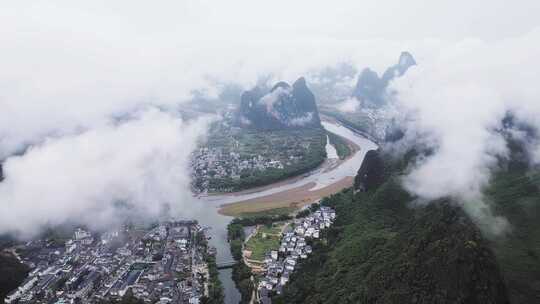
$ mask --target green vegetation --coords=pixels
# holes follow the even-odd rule
[[[208,290],[209,294],[208,297],[204,297],[201,302],[207,304],[220,304],[224,303],[224,292],[222,284],[219,278],[219,270],[218,272],[215,256],[206,254],[205,259],[208,266],[209,274]]]
[[[251,279],[253,275],[250,268],[243,263],[238,263],[233,267],[232,276],[233,280],[241,294],[241,299],[240,304],[246,304],[250,302],[254,288],[254,285]]]
[[[242,218],[234,218],[231,222],[227,227],[228,233],[228,238],[230,245],[231,253],[234,259],[238,261],[242,260],[242,251],[244,245],[245,235],[243,227],[247,226],[264,225],[271,225],[275,222],[288,220],[292,218],[291,216],[287,215],[260,215],[256,216]]]
[[[200,246],[204,247],[204,260],[207,264],[209,273],[208,290],[208,297],[201,297],[201,304],[224,304],[224,292],[222,284],[219,278],[219,272],[217,268],[217,265],[215,256],[209,253],[208,247],[208,243],[204,233],[197,233],[197,240]]]
[[[246,245],[246,249],[252,252],[250,259],[263,261],[266,253],[272,250],[277,250],[279,247],[281,235],[281,230],[283,225],[272,224],[270,225],[265,225],[260,227],[255,235],[250,238]]]
[[[288,215],[283,214],[281,215],[272,215],[267,214],[263,215],[251,217],[248,217],[234,218],[229,226],[237,224],[241,226],[253,226],[261,224],[264,225],[269,225],[275,222],[284,221],[291,219],[292,217]]]
[[[196,168],[193,186],[197,189],[202,190],[206,189],[212,192],[234,192],[267,185],[285,179],[306,173],[318,167],[326,159],[326,134],[324,128],[316,128],[262,131],[236,128],[226,125],[218,124],[211,129],[207,144],[209,150],[216,160],[207,167]],[[280,167],[266,166],[272,161],[278,162]],[[232,159],[231,152],[239,155],[236,159]],[[207,173],[203,173],[202,168],[206,168]],[[257,161],[257,165],[252,164]]]
[[[251,271],[244,263],[242,259],[242,250],[245,237],[243,226],[238,219],[234,219],[227,227],[228,233],[228,240],[229,238],[231,252],[233,257],[237,263],[233,266],[232,275],[233,280],[237,288],[241,294],[241,304],[249,303],[254,289],[251,279],[252,275]]]
[[[494,175],[491,185],[487,190],[487,195],[492,203],[495,213],[503,216],[510,222],[510,229],[506,235],[496,238],[493,242],[493,247],[504,276],[509,292],[511,303],[540,303],[540,188],[540,171],[519,170],[504,170]]]
[[[403,163],[386,164],[383,170],[384,180],[382,184],[362,192],[349,189],[323,200],[322,204],[334,207],[338,215],[335,224],[326,231],[324,242],[313,242],[314,253],[299,265],[299,270],[294,273],[282,296],[274,298],[273,303],[311,303],[315,304],[342,303],[507,303],[506,289],[493,253],[482,234],[461,209],[455,206],[448,200],[440,200],[426,206],[411,208],[410,204],[414,199],[399,184]]]
[[[28,272],[28,268],[23,264],[20,263],[12,254],[5,252],[0,252],[0,299],[4,299],[8,293],[17,288],[24,280]]]
[[[329,141],[335,148],[339,158],[344,159],[350,156],[352,152],[352,151],[346,140],[339,136],[333,133],[329,132],[327,132]]]
[[[227,226],[228,232],[228,238],[230,245],[231,254],[236,261],[242,261],[242,256],[243,244],[245,239],[245,235],[243,225],[239,223],[234,222],[234,220]]]
[[[277,227],[274,227],[273,223],[291,219],[291,217],[287,215],[260,215],[262,216],[243,218],[234,218],[229,224],[227,228],[231,251],[234,258],[238,263],[233,266],[233,279],[242,296],[240,304],[248,303],[250,302],[255,286],[254,287],[253,275],[250,268],[246,266],[242,260],[242,252],[243,246],[246,236],[243,228],[246,226],[265,225],[261,231],[271,234],[276,233],[281,229]]]
[[[41,233],[40,238],[46,240],[49,246],[58,247],[63,247],[66,241],[70,239],[72,236],[73,231],[73,227],[67,225],[65,226],[49,227]]]
[[[275,217],[287,216],[294,212],[298,208],[288,207],[282,207],[284,208],[279,208],[262,211],[256,212],[251,212],[243,213],[241,214],[241,218],[261,218],[268,217],[268,216],[272,217],[277,216]]]
[[[259,233],[270,235],[279,235],[281,234],[281,230],[283,227],[283,223],[274,223],[270,225],[268,225],[260,226],[258,230]]]
[[[296,218],[298,219],[303,218],[318,210],[320,208],[320,204],[316,203],[315,203],[313,204],[312,204],[308,207],[306,209],[302,210],[296,214]]]

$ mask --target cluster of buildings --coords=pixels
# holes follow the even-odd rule
[[[284,232],[279,249],[268,252],[264,261],[266,270],[258,285],[258,296],[259,302],[264,304],[271,303],[271,295],[274,293],[281,294],[284,287],[289,280],[290,276],[297,266],[299,260],[306,259],[313,249],[308,243],[309,240],[320,238],[321,231],[331,226],[336,216],[335,211],[331,208],[323,206],[318,210],[306,217],[295,221],[292,231]]]
[[[242,172],[264,171],[270,168],[283,169],[284,165],[281,161],[259,155],[255,155],[248,158],[241,157],[240,153],[232,151],[224,153],[222,148],[214,148],[202,147],[193,153],[192,160],[193,178],[197,191],[223,191],[228,189],[219,189],[209,181],[212,179],[229,179],[236,180],[240,179]]]
[[[26,280],[6,297],[5,303],[107,303],[121,299],[130,291],[132,296],[147,303],[170,303],[197,304],[202,296],[207,295],[208,267],[205,261],[206,243],[200,242],[205,233],[195,221],[171,221],[158,224],[151,228],[124,228],[120,230],[97,234],[78,227],[73,236],[62,244],[48,240],[31,241],[19,249],[19,258],[32,269]]]
[[[312,147],[313,143],[319,144],[319,140],[322,132],[310,130],[293,128],[286,130],[266,131],[262,132],[255,129],[237,127],[236,122],[237,118],[236,111],[226,111],[223,115],[223,119],[211,126],[207,142],[193,153],[191,159],[193,191],[201,193],[207,192],[228,192],[236,190],[239,182],[250,177],[261,178],[269,169],[288,170],[294,171],[303,169],[306,156],[313,155],[314,149],[324,149],[324,147]]]

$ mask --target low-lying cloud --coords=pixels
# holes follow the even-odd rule
[[[353,113],[357,111],[359,109],[360,105],[360,101],[353,97],[345,100],[337,104],[337,109],[342,112],[347,113]]]
[[[62,5],[36,1],[14,4],[0,9],[0,160],[3,164],[5,179],[0,185],[0,233],[15,232],[25,235],[34,235],[44,226],[75,222],[104,227],[117,223],[125,211],[154,218],[167,204],[184,216],[189,216],[199,204],[190,202],[188,159],[197,137],[204,133],[205,121],[181,121],[177,112],[191,101],[194,95],[215,98],[221,89],[232,83],[244,88],[252,88],[261,76],[269,76],[269,82],[285,79],[295,79],[308,72],[352,58],[373,58],[390,45],[396,47],[399,43],[386,43],[378,48],[365,48],[366,42],[340,41],[326,37],[301,41],[281,40],[253,41],[225,26],[218,32],[210,17],[213,5],[193,3],[171,2],[162,7],[137,4],[132,1],[84,4],[67,1]],[[315,45],[328,45],[324,51],[313,51]]]
[[[460,4],[427,4],[423,1],[384,3],[377,1],[346,1],[340,5],[309,1],[260,4],[245,2],[167,1],[158,6],[135,1],[95,1],[88,2],[19,1],[0,6],[0,154],[6,178],[0,185],[0,232],[36,233],[43,225],[52,225],[74,220],[98,226],[117,221],[115,216],[129,205],[140,214],[156,215],[166,206],[184,208],[178,212],[188,215],[195,206],[187,203],[190,195],[187,161],[197,137],[204,133],[205,121],[181,121],[176,113],[198,92],[214,98],[229,82],[244,88],[252,88],[261,77],[267,77],[269,83],[306,76],[308,81],[322,69],[346,63],[361,69],[368,66],[380,72],[395,61],[396,54],[405,49],[413,53],[420,64],[395,84],[400,102],[417,116],[413,125],[420,133],[428,129],[439,144],[438,152],[410,174],[407,187],[422,196],[431,197],[459,192],[477,193],[486,182],[493,161],[492,154],[505,154],[496,134],[486,131],[509,107],[519,113],[519,117],[537,123],[537,112],[517,105],[537,102],[538,88],[535,77],[538,70],[538,33],[533,33],[518,39],[488,44],[478,41],[468,41],[455,45],[451,42],[470,34],[490,40],[515,36],[538,23],[530,7],[516,5],[508,7],[504,1],[480,1],[474,4],[485,14],[464,14]],[[493,36],[494,22],[515,26],[505,26]],[[352,79],[348,77],[340,86],[340,96],[347,96],[342,92]],[[502,7],[508,12],[503,18],[494,11]],[[477,176],[470,176],[469,170],[477,170]]]
[[[186,122],[172,115],[152,108],[137,113],[123,121],[114,121],[75,135],[47,139],[41,144],[33,146],[22,155],[8,158],[4,165],[5,180],[0,185],[0,215],[0,231],[31,235],[38,232],[40,228],[71,222],[85,224],[95,228],[101,228],[113,224],[122,224],[126,215],[131,213],[144,214],[147,219],[157,218],[165,210],[171,215],[187,215],[197,207],[192,202],[189,187],[189,154],[195,147],[196,140],[204,134],[208,119]]]
[[[489,182],[490,174],[498,165],[498,157],[508,157],[508,152],[503,134],[497,131],[502,128],[502,120],[508,112],[514,113],[519,120],[540,128],[540,90],[537,72],[540,68],[540,31],[536,30],[521,37],[493,43],[487,43],[475,40],[465,41],[450,48],[441,51],[440,55],[411,69],[406,76],[396,80],[392,87],[397,91],[396,99],[406,114],[407,139],[412,142],[425,141],[433,148],[434,153],[417,163],[404,180],[405,187],[410,191],[428,200],[446,196],[456,197],[464,203],[465,209],[482,222],[492,221],[487,227],[495,233],[505,230],[505,220],[493,216],[488,208],[489,202],[481,195],[484,188]],[[534,156],[539,151],[531,151]]]

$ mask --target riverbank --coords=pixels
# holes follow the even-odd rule
[[[234,219],[227,225],[227,234],[230,244],[230,250],[236,263],[233,267],[231,275],[235,285],[241,296],[239,303],[244,304],[251,302],[253,295],[254,287],[252,277],[251,269],[244,264],[243,257],[243,253],[246,237],[243,224],[238,219]]]
[[[224,123],[225,130],[212,128],[204,146],[193,154],[193,178],[192,187],[198,192],[230,193],[253,189],[255,187],[266,186],[288,178],[305,174],[320,166],[327,157],[325,149],[327,142],[326,130],[322,127],[306,128],[294,128],[279,130],[259,130],[231,128],[229,124]]]
[[[349,152],[344,158],[331,159],[327,158],[318,165],[307,172],[283,179],[266,185],[254,187],[240,191],[230,192],[210,192],[205,195],[208,197],[222,197],[226,196],[237,197],[261,192],[293,184],[304,179],[312,174],[315,174],[319,171],[327,172],[334,169],[343,163],[349,160],[361,150],[360,146],[352,140],[344,136],[329,131],[332,135],[336,136],[347,145]],[[341,123],[334,118],[325,116],[322,120],[324,122],[336,125],[341,125]]]
[[[314,203],[322,198],[338,192],[353,185],[354,177],[345,177],[325,187],[319,189],[315,189],[317,184],[312,182],[299,187],[280,192],[242,201],[222,205],[218,212],[221,214],[229,216],[239,216],[246,213],[252,213],[266,211],[279,208],[290,208],[299,209],[307,205]]]
[[[217,259],[218,263],[232,260],[230,244],[227,240],[227,226],[232,219],[230,215],[235,214],[254,214],[268,212],[276,212],[271,210],[287,210],[291,204],[297,209],[348,187],[352,186],[354,177],[361,165],[367,151],[377,149],[376,144],[338,123],[324,121],[323,125],[326,130],[342,137],[354,144],[359,149],[347,159],[329,161],[322,167],[312,171],[309,175],[304,175],[267,186],[231,194],[204,196],[197,197],[201,204],[205,204],[205,208],[201,208],[200,221],[203,225],[210,227],[211,238],[210,244],[218,249]],[[226,295],[225,300],[226,304],[237,304],[241,297],[230,275],[231,269],[220,270],[220,279],[222,279]],[[231,274],[237,279],[241,278],[244,285],[248,285],[249,279],[243,269],[238,269]],[[243,299],[247,300],[250,296],[245,295]],[[237,209],[231,212],[229,208]],[[209,213],[208,207],[213,208]],[[277,209],[281,206],[286,208]]]
[[[223,284],[220,279],[216,261],[215,252],[213,254],[208,246],[206,235],[203,233],[197,235],[198,241],[200,245],[204,248],[204,253],[203,258],[207,265],[207,275],[205,285],[205,295],[202,302],[208,304],[224,304],[225,298]]]
[[[315,190],[316,182],[314,182],[280,192],[271,193],[271,194],[254,198],[221,205],[218,211],[220,214],[230,216],[240,216],[251,213],[257,213],[284,208],[288,208],[292,210],[296,210],[315,202],[326,196],[331,195],[353,185],[353,177],[345,177],[338,180],[335,179],[330,185]],[[348,147],[351,153],[342,159],[326,159],[321,166],[309,174],[317,174],[317,172],[328,173],[337,168],[355,156],[361,149],[359,145],[353,141],[345,137],[331,133],[340,138]],[[240,197],[246,195],[285,187],[293,185],[309,176],[303,175],[281,181],[270,185],[223,195],[227,196]],[[330,122],[335,124],[335,121]]]

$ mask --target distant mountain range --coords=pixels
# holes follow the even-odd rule
[[[292,86],[285,82],[281,81],[276,84],[267,92],[259,87],[244,92],[241,96],[241,103],[236,116],[237,124],[241,126],[261,130],[275,130],[291,128],[309,128],[321,126],[319,114],[314,95],[307,86],[305,79],[302,77],[294,82]]]
[[[386,89],[390,81],[405,74],[410,67],[416,65],[416,62],[412,55],[408,52],[402,52],[399,59],[398,63],[388,68],[381,77],[374,71],[369,68],[365,68],[360,74],[355,88],[353,91],[352,96],[359,100],[363,107],[375,108],[384,104],[385,99]]]

